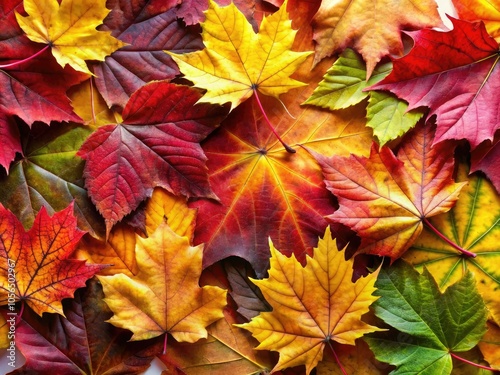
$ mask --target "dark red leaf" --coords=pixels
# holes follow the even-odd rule
[[[4,167],[8,175],[10,163],[14,160],[17,151],[21,154],[22,150],[19,138],[19,131],[16,123],[13,118],[9,116],[4,113],[0,112],[0,142],[1,146],[0,153],[0,165]]]
[[[116,328],[105,321],[110,318],[112,313],[104,302],[102,288],[96,279],[90,279],[87,288],[77,290],[74,299],[64,301],[63,305],[66,318],[56,314],[46,314],[41,318],[27,308],[23,314],[23,319],[16,329],[16,344],[26,358],[26,362],[24,366],[12,374],[56,374],[73,375],[90,374],[94,375],[103,374],[138,374],[143,372],[149,367],[151,360],[162,351],[162,340],[151,340],[139,342],[127,342],[132,334],[126,330]]]
[[[481,144],[472,152],[471,165],[471,173],[479,170],[483,171],[493,184],[497,192],[500,193],[500,134],[497,134],[493,142],[486,141]]]
[[[150,83],[133,94],[123,112],[123,123],[104,126],[91,135],[78,152],[86,161],[84,175],[89,194],[106,221],[107,231],[117,222],[139,206],[140,202],[150,196],[154,187],[159,186],[175,194],[216,198],[208,182],[206,158],[199,143],[214,129],[226,115],[228,108],[206,104],[194,105],[202,95],[196,90],[185,86],[179,86],[164,81]]]

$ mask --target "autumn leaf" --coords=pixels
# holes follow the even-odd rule
[[[106,242],[84,235],[73,257],[97,264],[107,264],[112,265],[102,271],[99,275],[112,275],[120,273],[130,276],[137,275],[138,269],[135,253],[136,239],[136,232],[131,226],[124,223],[119,223],[113,227]],[[196,210],[188,208],[186,198],[179,196],[175,196],[160,188],[155,188],[151,197],[146,203],[144,223],[146,231],[145,235],[152,234],[165,219],[171,230],[180,236],[187,237],[191,243],[196,222]]]
[[[73,214],[73,203],[66,208],[50,217],[43,207],[37,215],[32,228],[26,233],[22,225],[12,213],[0,205],[0,257],[1,261],[0,272],[0,304],[7,304],[9,290],[8,269],[10,264],[14,267],[16,275],[15,290],[16,300],[24,301],[40,316],[45,312],[58,313],[63,315],[61,299],[73,297],[74,290],[85,285],[85,281],[105,267],[101,265],[88,265],[83,261],[69,258],[73,252],[83,233],[76,226],[76,220]]]
[[[206,19],[202,24],[202,36],[205,50],[184,54],[169,53],[187,79],[193,82],[195,86],[207,90],[199,102],[222,104],[230,102],[233,109],[258,91],[265,95],[277,97],[291,89],[307,85],[289,77],[308,56],[310,52],[295,52],[291,50],[296,32],[291,27],[291,23],[286,12],[286,1],[277,12],[263,20],[258,34],[255,33],[243,14],[233,4],[220,8],[214,1],[210,0],[208,9],[205,13]]]
[[[169,55],[163,51],[167,50],[179,53],[186,53],[201,50],[203,46],[198,27],[186,27],[179,19],[178,0],[135,1],[134,6],[130,6],[130,0],[113,0],[105,2],[111,12],[100,27],[99,31],[109,31],[112,36],[127,44],[107,57],[101,62],[92,65],[92,70],[96,76],[96,85],[110,107],[124,108],[131,94],[147,83],[156,80],[170,80],[179,74],[178,67]]]
[[[415,109],[411,111],[407,111],[408,106],[406,102],[399,100],[391,94],[373,91],[365,91],[366,88],[378,82],[388,75],[392,69],[392,63],[385,63],[377,66],[368,80],[365,63],[357,53],[348,48],[339,57],[328,71],[313,93],[304,103],[318,106],[332,110],[337,110],[357,104],[366,98],[370,98],[367,108],[367,121],[366,125],[374,129],[374,133],[381,146],[405,133],[416,124],[423,114],[422,110]]]
[[[500,327],[492,322],[487,322],[488,330],[481,340],[478,345],[484,357],[492,367],[497,370],[500,370]]]
[[[24,157],[16,161],[12,165],[8,176],[0,175],[0,202],[17,216],[25,228],[30,228],[33,224],[36,215],[43,206],[50,214],[64,209],[74,201],[75,215],[80,229],[87,231],[95,238],[105,238],[105,229],[103,221],[89,198],[85,189],[82,177],[84,164],[82,160],[76,156],[78,150],[93,129],[77,124],[58,124],[49,128],[39,123],[34,125],[28,134],[26,125],[22,126],[23,153]]]
[[[347,47],[351,47],[362,55],[367,65],[367,77],[370,78],[375,67],[382,57],[389,55],[403,55],[403,45],[400,34],[401,29],[415,29],[428,28],[443,25],[437,10],[437,4],[433,1],[428,0],[416,2],[408,0],[375,1],[368,4],[362,0],[328,0],[323,1],[313,21],[314,33],[314,39],[317,44],[315,50],[315,63],[332,54],[343,50]]]
[[[381,270],[375,284],[376,290],[375,295],[381,297],[372,305],[377,316],[402,333],[398,341],[393,333],[392,337],[375,336],[364,337],[377,359],[398,366],[391,374],[405,374],[409,372],[435,374],[451,374],[452,366],[452,356],[473,349],[486,331],[487,309],[475,286],[474,278],[470,272],[442,293],[429,272],[425,270],[421,275],[405,262],[401,261],[391,267]]]
[[[388,147],[379,148],[374,144],[369,158],[352,155],[348,158],[336,156],[328,158],[317,153],[313,153],[322,168],[327,188],[338,198],[340,208],[327,218],[332,222],[346,224],[361,237],[360,252],[390,257],[394,260],[400,257],[418,238],[423,228],[423,220],[449,210],[453,206],[464,183],[454,183],[452,178],[453,168],[453,149],[446,145],[437,145],[431,149],[433,132],[430,126],[421,126],[408,134],[396,157]]]
[[[231,373],[241,375],[247,375],[267,372],[273,366],[275,359],[270,352],[261,352],[253,350],[258,343],[249,332],[238,328],[233,325],[243,321],[236,311],[233,301],[228,297],[228,304],[223,310],[223,317],[207,327],[207,338],[201,339],[194,343],[170,341],[166,353],[158,357],[162,362],[173,370],[167,374],[208,375],[215,373]],[[222,264],[217,264],[202,271],[199,282],[199,286],[211,285],[226,289],[229,289],[228,281]]]
[[[72,87],[67,93],[75,113],[82,119],[84,125],[88,125],[94,131],[96,127],[116,122],[121,122],[121,116],[116,112],[109,109],[106,103],[94,85],[94,77],[93,77],[81,83]]]
[[[243,375],[262,373],[269,370],[272,366],[272,361],[269,353],[255,351],[256,341],[249,333],[234,326],[238,321],[233,309],[225,308],[224,317],[207,327],[208,334],[206,339],[202,339],[193,344],[173,342],[169,345],[167,353],[159,357],[163,362],[172,364],[185,373],[191,375],[205,375],[229,373]]]
[[[500,198],[491,185],[482,175],[475,173],[468,178],[468,169],[465,164],[460,164],[457,181],[468,181],[468,185],[464,187],[456,204],[449,212],[433,217],[430,221],[444,236],[463,248],[476,254],[475,258],[461,256],[456,250],[434,233],[426,229],[410,250],[405,254],[404,258],[418,269],[425,266],[435,279],[440,288],[444,289],[456,282],[468,271],[474,274],[477,281],[477,287],[491,312],[496,314],[496,319],[500,322],[500,300],[498,296],[498,290],[500,286],[500,273],[497,266],[500,255],[498,244],[500,240]]]
[[[77,290],[74,299],[62,301],[66,318],[53,314],[46,314],[41,318],[28,309],[24,311],[23,318],[16,328],[16,345],[27,359],[25,365],[18,371],[22,373],[80,375],[85,374],[92,375],[116,373],[137,374],[144,372],[154,357],[162,351],[162,341],[157,339],[139,343],[133,342],[127,342],[131,335],[130,331],[119,329],[104,321],[112,315],[103,300],[102,289],[96,279],[89,279],[86,288]]]
[[[3,167],[8,175],[10,164],[15,158],[17,153],[22,153],[22,150],[19,137],[19,132],[17,124],[13,118],[3,113],[0,113],[0,141],[2,144],[2,149],[0,152],[0,166],[4,166]]]
[[[92,200],[106,221],[106,229],[108,234],[114,224],[122,220],[124,216],[136,209],[142,201],[151,196],[154,187],[160,186],[173,193],[188,196],[203,196],[216,198],[210,187],[206,173],[205,156],[199,144],[219,123],[226,116],[227,108],[206,104],[194,106],[201,95],[197,90],[184,86],[175,85],[164,81],[158,81],[146,85],[133,94],[123,112],[123,123],[109,125],[101,127],[89,137],[79,150],[78,155],[86,160],[84,173],[85,185]],[[167,111],[150,111],[157,106],[170,109]]]
[[[372,133],[365,125],[365,108],[356,106],[333,113],[316,107],[299,105],[308,98],[333,61],[326,60],[311,72],[307,61],[296,71],[295,77],[300,80],[309,80],[310,85],[284,94],[280,98],[295,119],[291,117],[275,98],[263,96],[261,105],[268,110],[268,116],[285,142],[295,148],[297,152],[290,155],[277,141],[269,128],[263,126],[263,115],[255,100],[247,101],[233,111],[218,129],[202,145],[208,159],[209,181],[215,193],[219,198],[219,202],[203,199],[192,201],[190,207],[198,209],[198,216],[194,244],[204,243],[204,267],[231,256],[237,256],[247,260],[254,269],[258,277],[263,277],[269,265],[269,236],[284,255],[294,254],[301,262],[317,243],[318,237],[322,236],[328,224],[325,218],[337,208],[336,203],[325,189],[320,169],[315,160],[300,145],[304,145],[320,153],[334,153],[346,156],[350,153],[365,155],[372,141]],[[295,1],[290,3],[290,15],[299,29],[294,46],[298,51],[312,49],[310,20],[316,8],[309,2]],[[335,236],[343,243],[349,240],[345,228],[337,225],[331,228]]]
[[[86,64],[85,60],[103,60],[108,55],[126,44],[112,37],[109,33],[95,30],[110,11],[105,6],[105,0],[89,0],[83,1],[63,0],[60,5],[57,0],[24,0],[24,9],[29,15],[25,17],[16,12],[16,18],[20,26],[29,38],[34,42],[46,44],[51,47],[52,54],[63,68],[68,64],[74,69],[83,73],[92,74]]]
[[[358,279],[355,283],[351,282],[353,260],[344,261],[344,251],[337,249],[336,241],[331,239],[331,232],[327,228],[323,239],[319,240],[318,247],[314,249],[312,257],[307,256],[306,265],[302,266],[293,255],[289,258],[281,254],[270,242],[271,254],[269,277],[262,280],[253,280],[273,308],[273,312],[263,312],[248,323],[237,325],[250,331],[261,344],[255,349],[279,351],[280,355],[278,362],[272,371],[305,364],[308,375],[323,357],[323,350],[330,340],[349,345],[355,345],[355,339],[367,333],[381,330],[363,322],[360,317],[367,312],[376,298],[371,295],[375,291],[374,284],[378,274],[378,270],[366,277]]]
[[[198,282],[201,272],[202,246],[191,247],[187,238],[177,236],[164,221],[148,239],[136,238],[136,259],[139,271],[133,278],[119,273],[112,276],[100,276],[99,279],[103,285],[106,302],[114,314],[108,321],[115,326],[128,329],[133,332],[132,341],[152,338],[169,332],[177,341],[194,342],[207,336],[206,326],[223,317],[222,310],[226,303],[226,291],[218,287],[210,286],[199,287]]]
[[[460,19],[468,21],[483,21],[486,27],[487,33],[498,41],[500,41],[500,4],[498,1],[478,0],[473,1],[469,0],[451,0]]]
[[[481,171],[484,172],[490,181],[494,186],[497,192],[500,193],[500,163],[497,162],[500,160],[500,133],[498,133],[492,142],[486,141],[480,144],[471,154],[471,172]]]
[[[426,106],[430,108],[429,116],[436,115],[437,128],[434,143],[438,143],[444,140],[468,139],[473,149],[485,140],[493,140],[495,131],[499,128],[498,113],[495,109],[497,105],[495,100],[499,97],[495,94],[499,85],[498,52],[498,43],[488,35],[483,23],[471,23],[449,17],[453,24],[453,30],[446,32],[426,29],[410,33],[415,45],[405,57],[393,60],[393,71],[383,80],[369,88],[377,90],[388,90],[409,102],[409,110],[421,106]]]

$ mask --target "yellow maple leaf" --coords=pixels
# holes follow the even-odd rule
[[[126,44],[111,36],[109,32],[97,31],[96,27],[100,25],[110,11],[105,6],[107,0],[63,0],[59,6],[58,0],[24,0],[24,8],[28,16],[24,17],[16,12],[16,20],[31,41],[50,45],[54,56],[59,64],[63,67],[68,64],[76,70],[92,75],[84,60],[96,60],[103,61],[105,57]]]
[[[233,3],[225,7],[220,7],[211,0],[208,9],[205,13],[206,19],[202,24],[202,38],[206,48],[201,51],[184,54],[177,54],[167,51],[178,65],[185,78],[193,82],[195,86],[208,91],[199,101],[217,104],[231,103],[233,109],[251,96],[255,90],[275,98],[291,89],[307,85],[289,77],[312,52],[297,52],[291,51],[296,32],[292,27],[286,11],[286,0],[278,11],[264,19],[257,34],[253,30],[251,25]]]
[[[208,337],[205,327],[223,317],[223,309],[226,304],[226,290],[213,286],[200,287],[198,283],[202,268],[202,245],[191,247],[188,238],[179,236],[163,221],[149,238],[145,239],[137,236],[135,249],[138,273],[132,277],[122,274],[116,274],[112,276],[99,276],[105,295],[105,301],[114,314],[108,321],[115,326],[127,329],[133,332],[132,340],[143,340],[155,337],[168,332],[178,341],[195,342],[199,339]]]
[[[237,326],[249,330],[260,343],[257,349],[275,350],[280,353],[279,361],[272,371],[304,364],[308,375],[322,358],[324,346],[331,340],[344,344],[355,345],[355,340],[365,334],[381,330],[362,321],[361,316],[369,311],[369,306],[379,297],[371,296],[375,290],[374,286],[379,270],[352,283],[352,260],[344,261],[344,252],[337,249],[336,241],[331,239],[331,229],[327,228],[324,238],[319,240],[318,247],[314,249],[313,258],[306,256],[307,263],[304,268],[294,257],[288,258],[275,249],[270,242],[271,254],[269,276],[266,280],[252,280],[261,290],[265,298],[273,306],[273,311],[261,313],[249,322]]]

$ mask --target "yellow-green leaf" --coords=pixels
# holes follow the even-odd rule
[[[103,61],[105,57],[126,44],[111,36],[109,32],[97,31],[96,27],[100,25],[109,12],[105,5],[107,0],[63,0],[59,6],[58,0],[24,0],[24,8],[28,15],[24,17],[17,13],[16,18],[21,28],[32,41],[50,45],[54,56],[62,68],[68,64],[76,70],[92,75],[84,60],[96,60]]]
[[[206,19],[202,24],[202,36],[206,49],[186,54],[178,54],[167,52],[179,66],[182,73],[198,87],[208,91],[199,101],[220,104],[230,102],[233,109],[252,95],[255,89],[264,94],[275,97],[292,89],[306,85],[289,77],[312,52],[291,52],[296,32],[292,27],[286,11],[287,2],[285,1],[279,10],[262,21],[259,33],[255,33],[245,17],[233,3],[225,7],[220,7],[211,0],[208,9],[205,13]]]
[[[481,174],[474,174],[468,177],[468,168],[461,163],[458,174],[457,180],[470,182],[463,188],[455,207],[448,212],[438,215],[429,220],[442,234],[463,248],[476,254],[476,257],[466,257],[449,245],[430,230],[426,228],[410,250],[405,254],[404,259],[410,262],[419,269],[426,267],[436,280],[440,288],[444,289],[461,278],[468,269],[474,273],[478,289],[492,314],[499,315],[500,311],[500,271],[498,265],[500,261],[500,198],[491,184]],[[500,315],[495,320],[500,321]]]
[[[379,271],[377,271],[352,283],[352,260],[344,261],[344,252],[337,249],[336,241],[332,240],[329,227],[313,253],[313,257],[306,256],[306,267],[302,266],[293,255],[289,259],[282,254],[270,243],[271,253],[269,278],[254,281],[273,308],[273,312],[263,312],[249,322],[238,326],[250,331],[261,344],[256,348],[276,351],[280,353],[279,361],[272,371],[304,364],[308,375],[322,358],[324,346],[331,340],[344,344],[355,345],[355,340],[367,333],[382,330],[362,321],[360,317],[368,311],[371,304],[378,298],[371,295],[375,291],[374,284]]]

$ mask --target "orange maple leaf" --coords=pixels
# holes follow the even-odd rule
[[[280,353],[279,361],[272,371],[305,364],[308,375],[322,358],[324,347],[332,340],[344,344],[355,345],[355,339],[367,333],[381,330],[362,321],[361,316],[369,311],[369,306],[379,297],[371,296],[375,290],[374,285],[379,270],[352,283],[352,259],[344,261],[344,251],[337,249],[336,241],[332,239],[328,227],[323,238],[319,242],[318,247],[314,249],[312,258],[308,256],[306,266],[302,266],[293,255],[288,258],[275,249],[271,241],[271,254],[269,278],[261,280],[253,280],[273,308],[273,312],[263,312],[248,323],[237,325],[250,331],[260,343],[257,349],[275,350]]]
[[[384,56],[391,54],[402,55],[403,51],[403,45],[399,31],[403,27],[414,29],[439,26],[443,24],[437,10],[437,4],[432,0],[424,0],[417,2],[406,0],[381,0],[371,1],[368,5],[365,0],[323,0],[313,21],[314,31],[314,39],[317,43],[315,54],[315,63],[350,46],[362,55],[367,65],[367,80],[371,75],[376,64]]]
[[[434,133],[429,126],[419,126],[407,135],[396,157],[390,149],[385,146],[379,149],[374,142],[369,159],[352,155],[348,158],[335,156],[328,158],[316,153],[313,154],[321,166],[327,187],[338,198],[340,208],[327,218],[333,222],[347,225],[361,237],[360,252],[388,256],[394,260],[400,257],[416,240],[422,231],[424,221],[428,218],[447,211],[452,208],[458,198],[459,192],[466,183],[455,183],[452,177],[454,161],[452,148],[442,143],[431,147]]]
[[[90,265],[81,260],[69,259],[84,232],[77,229],[76,220],[73,214],[73,204],[50,217],[43,206],[36,217],[32,228],[27,233],[16,216],[0,204],[0,305],[10,304],[12,299],[24,301],[40,316],[45,312],[64,314],[61,303],[62,299],[72,297],[76,289],[85,286],[85,281],[107,266],[103,265]]]

